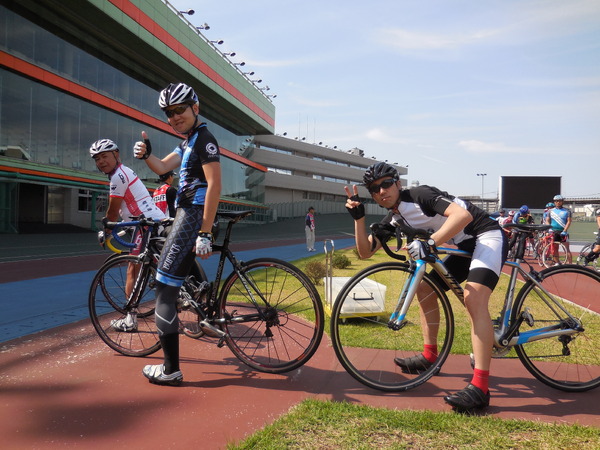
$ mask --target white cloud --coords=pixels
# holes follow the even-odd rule
[[[497,142],[485,142],[477,140],[463,140],[457,144],[468,152],[473,153],[520,153],[522,154],[539,153],[543,151],[541,149],[507,146],[506,144]]]

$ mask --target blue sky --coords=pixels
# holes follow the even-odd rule
[[[359,146],[367,156],[408,166],[408,182],[434,185],[455,195],[482,195],[482,179],[476,173],[487,173],[483,180],[485,197],[497,195],[499,176],[562,176],[563,196],[600,196],[600,178],[597,167],[600,154],[600,0],[497,0],[488,1],[434,0],[373,0],[369,2],[349,0],[266,0],[238,1],[174,0],[169,3],[180,9],[194,8],[196,14],[187,17],[194,25],[209,24],[205,37],[224,40],[221,51],[237,53],[231,60],[245,63],[244,70],[256,72],[252,79],[262,79],[261,87],[269,86],[276,109],[276,132],[346,150]]]

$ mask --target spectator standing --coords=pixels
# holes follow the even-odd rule
[[[175,218],[176,209],[175,205],[177,190],[176,188],[172,186],[175,174],[174,171],[169,171],[159,176],[159,179],[163,184],[156,189],[152,198],[157,207],[170,217]]]
[[[562,242],[565,246],[567,253],[567,262],[572,263],[572,256],[570,251],[568,230],[571,224],[572,219],[570,210],[563,207],[564,199],[560,194],[554,196],[553,201],[555,205],[549,212],[546,224],[551,225],[554,236],[554,240],[557,242]],[[559,263],[558,252],[558,243],[553,248],[553,252],[555,263]]]
[[[305,218],[305,227],[306,243],[308,251],[313,252],[317,250],[314,248],[315,242],[315,221],[314,214],[315,210],[311,205],[308,210],[307,214]]]

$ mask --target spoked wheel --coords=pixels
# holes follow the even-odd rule
[[[396,327],[389,325],[403,288],[412,274],[409,265],[401,263],[383,263],[367,268],[350,279],[338,294],[333,308],[331,320],[331,338],[337,357],[348,373],[360,382],[372,388],[384,391],[404,391],[418,386],[437,373],[449,354],[454,335],[454,322],[452,309],[445,293],[426,275],[405,316]],[[396,357],[403,360],[422,354],[426,340],[429,345],[437,344],[438,358],[427,370],[404,371],[395,361]]]
[[[104,342],[112,349],[126,356],[145,356],[156,352],[160,347],[154,318],[155,296],[155,267],[151,265],[144,268],[139,258],[135,256],[126,255],[113,258],[103,265],[94,278],[91,285],[88,302],[91,321],[96,331]],[[139,303],[135,309],[128,309],[126,291],[127,271],[135,268],[144,278],[140,285],[141,291]]]
[[[289,263],[274,259],[256,259],[244,264],[243,269],[244,280],[234,273],[225,281],[220,297],[219,304],[220,319],[215,322],[227,333],[226,343],[237,358],[249,366],[260,371],[272,373],[283,373],[298,368],[309,360],[317,349],[322,337],[324,325],[324,315],[323,308],[319,295],[310,281],[299,269]]]
[[[580,322],[576,331],[568,335],[560,334],[542,340],[533,340],[536,333],[541,330],[551,333],[553,329],[558,331],[575,326],[570,318],[552,302],[554,312],[548,307],[548,302],[534,284],[527,282],[519,292],[513,311],[513,322],[524,313],[529,317],[519,328],[519,344],[515,348],[519,358],[532,375],[544,383],[554,388],[566,391],[585,391],[600,386],[600,274],[588,269],[573,265],[566,265],[550,268],[539,273],[543,278],[542,285],[552,296],[554,300]]]
[[[577,265],[579,265],[591,268],[597,271],[600,271],[600,257],[596,256],[591,262],[586,259],[586,255],[590,253],[595,244],[587,244],[581,251],[577,259]]]
[[[545,246],[542,251],[541,257],[539,260],[540,265],[548,268],[557,265],[567,264],[568,257],[567,250],[565,246],[562,242],[555,242],[554,244],[550,243]]]

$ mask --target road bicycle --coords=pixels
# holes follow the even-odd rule
[[[181,332],[190,338],[217,337],[217,346],[227,345],[238,359],[256,370],[272,373],[283,373],[293,370],[307,362],[318,348],[324,330],[324,314],[320,296],[306,275],[292,264],[274,258],[262,257],[246,262],[237,259],[229,248],[233,225],[253,211],[219,212],[218,218],[228,221],[223,243],[213,245],[213,252],[220,254],[215,280],[210,283],[204,274],[187,277],[182,287],[178,301],[178,312]],[[130,356],[145,356],[158,351],[160,344],[154,322],[156,262],[159,256],[151,251],[151,244],[140,256],[119,256],[106,263],[95,276],[90,290],[89,305],[91,318],[96,330],[105,343],[118,352]],[[124,318],[129,314],[136,314],[137,328],[131,332],[115,330],[114,321]],[[140,268],[130,295],[126,295],[127,268],[131,264],[137,264]],[[233,271],[223,278],[225,264],[228,260]],[[150,244],[158,238],[150,236]]]
[[[551,232],[546,232],[540,241],[540,245],[541,249],[538,254],[538,262],[541,267],[551,267],[557,265],[567,264],[569,255],[566,247],[563,242],[556,241],[554,237],[554,233],[550,231]]]
[[[576,262],[578,265],[585,266],[592,268],[597,271],[600,271],[600,258],[597,254],[592,261],[588,261],[586,257],[592,250],[596,246],[595,241],[590,243],[589,243],[583,247],[578,256]],[[594,236],[598,234],[598,232],[594,232]]]
[[[439,255],[455,255],[470,258],[470,253],[452,248],[438,247],[434,256],[408,262],[383,262],[364,269],[349,280],[338,294],[333,307],[330,324],[331,340],[338,359],[347,372],[364,385],[383,391],[398,392],[417,387],[439,372],[450,352],[456,332],[462,335],[464,351],[470,343],[470,330],[456,325],[452,306],[445,290],[451,290],[462,303],[464,298],[463,289],[445,267]],[[575,265],[563,265],[536,271],[523,257],[525,239],[529,232],[546,229],[547,225],[509,224],[518,234],[516,260],[506,262],[505,267],[511,272],[500,313],[494,321],[494,357],[518,357],[532,375],[549,386],[566,391],[585,391],[600,386],[600,275],[592,270]],[[374,224],[370,228],[390,257],[403,261],[407,258],[399,252],[403,235],[410,242],[414,239],[427,239],[431,233],[404,225],[398,228],[387,225]],[[425,332],[438,345],[439,354],[435,362],[422,373],[404,373],[394,362],[394,357],[406,358],[420,354],[424,347]],[[391,250],[386,242],[394,235],[399,239],[396,252]],[[446,286],[440,286],[427,271],[427,266],[439,275]],[[469,323],[465,316],[458,324]]]

